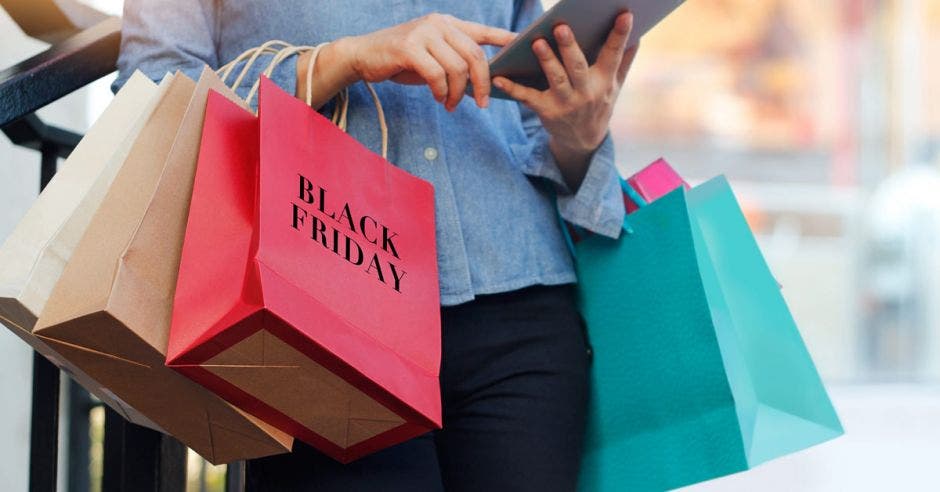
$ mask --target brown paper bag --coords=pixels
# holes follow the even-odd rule
[[[136,141],[124,165],[68,263],[33,332],[123,400],[210,461],[215,464],[288,452],[293,438],[243,412],[164,365],[173,294],[208,89],[214,89],[238,100],[210,70],[197,83],[177,73],[159,106]]]
[[[63,358],[32,333],[35,323],[63,269],[125,159],[133,142],[154,109],[169,81],[158,86],[141,73],[136,72],[114,98],[102,115],[89,130],[0,249],[0,322],[96,396],[132,422],[159,430],[157,425],[125,404],[105,390],[82,370]]]

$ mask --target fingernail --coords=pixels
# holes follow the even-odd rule
[[[542,55],[540,54],[545,54],[545,49],[546,49],[544,45],[545,44],[544,40],[539,39],[534,42],[532,46],[533,50],[537,54]]]
[[[505,89],[505,84],[502,79],[496,79],[493,81],[493,85],[498,88],[502,90],[503,89]]]
[[[572,34],[571,28],[566,25],[560,25],[556,30],[556,38],[561,42],[566,43],[570,41]]]
[[[626,31],[629,27],[632,22],[632,17],[633,19],[632,13],[627,12],[625,15],[621,15],[618,19],[618,29],[622,31]]]

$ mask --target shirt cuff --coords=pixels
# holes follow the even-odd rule
[[[557,204],[561,217],[568,222],[597,234],[616,239],[621,234],[625,213],[623,196],[615,163],[614,145],[609,133],[592,156],[585,176],[577,192],[573,194],[565,182],[557,163],[548,146],[547,136],[543,131],[533,140],[523,170],[526,175],[547,179],[553,186],[557,197]],[[517,152],[522,149],[514,148]]]

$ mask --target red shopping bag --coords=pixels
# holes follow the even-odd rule
[[[216,94],[210,94],[176,292],[167,364],[237,405],[344,463],[441,426],[439,378],[440,318],[432,185],[395,167],[351,138],[309,107],[265,79],[261,83],[258,118]]]

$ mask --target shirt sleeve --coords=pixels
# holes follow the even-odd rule
[[[216,70],[230,60],[219,60],[217,47],[218,29],[218,19],[216,9],[217,0],[125,0],[124,7],[121,46],[118,61],[118,76],[111,88],[115,92],[123,86],[135,70],[139,70],[154,81],[159,81],[165,74],[180,71],[196,81],[205,65]],[[272,79],[291,94],[295,92],[296,78],[296,54],[284,60],[272,74]],[[274,56],[266,54],[257,60],[235,90],[240,96],[246,97],[250,89]],[[244,65],[238,65],[226,82],[234,82]]]
[[[215,39],[216,32],[214,9],[211,1],[203,0],[125,0],[124,5],[121,46],[118,61],[118,77],[112,85],[112,90],[119,90],[135,70],[139,70],[153,80],[158,81],[166,74],[179,70],[196,80],[205,65],[215,68],[219,67]]]
[[[625,210],[615,159],[614,145],[609,133],[591,157],[586,174],[578,190],[574,192],[567,186],[560,169],[548,145],[549,136],[535,113],[520,103],[522,123],[528,137],[528,144],[523,148],[514,148],[514,153],[522,157],[524,174],[547,180],[554,189],[557,197],[557,205],[562,218],[572,224],[611,238],[618,238],[621,232]],[[513,28],[517,31],[524,28],[542,14],[541,0],[517,0]]]

